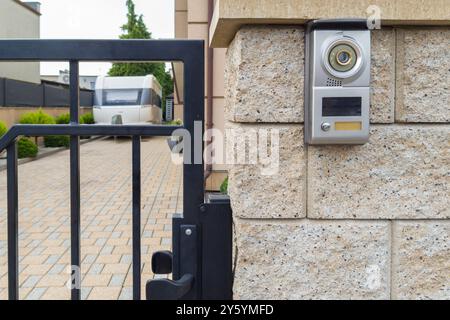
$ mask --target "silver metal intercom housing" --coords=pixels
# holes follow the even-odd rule
[[[306,144],[365,144],[369,138],[370,75],[371,45],[370,31],[367,27],[366,20],[318,20],[308,23],[306,32],[305,63],[305,138]]]

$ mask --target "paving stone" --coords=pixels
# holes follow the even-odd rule
[[[125,274],[114,274],[111,279],[109,286],[117,287],[121,287],[123,285],[125,278]]]
[[[65,285],[70,276],[69,272],[70,256],[70,208],[67,199],[69,192],[68,175],[69,177],[68,150],[20,166],[19,182],[21,189],[19,200],[21,205],[20,216],[20,278],[21,284],[20,297],[24,299],[28,295],[37,299],[59,299],[63,294],[65,299],[68,290]],[[98,274],[85,275],[90,269],[95,270],[99,268],[96,264],[112,264],[109,272],[124,270],[131,268],[131,221],[130,217],[131,171],[129,164],[131,160],[131,140],[115,143],[112,139],[93,142],[82,146],[81,166],[82,198],[82,242],[81,253],[83,258],[82,271],[84,275],[82,286],[82,295],[84,299],[90,294],[93,287],[108,287],[110,283],[120,283],[120,275],[130,272],[103,274],[104,267]],[[142,190],[149,197],[143,197],[143,205],[149,210],[143,214],[143,230],[163,230],[171,221],[160,220],[168,217],[167,210],[170,201],[176,203],[180,212],[182,207],[182,197],[180,193],[182,180],[182,166],[172,165],[166,139],[156,137],[142,143],[143,164],[143,186],[150,186]],[[0,197],[0,257],[6,257],[6,197]],[[6,267],[4,258],[0,263],[0,294],[4,293],[7,286]],[[157,251],[160,247],[161,238],[148,238],[149,242],[144,244],[143,249]],[[0,171],[0,194],[6,194],[6,171]],[[122,289],[119,285],[116,293],[109,289],[109,297],[118,298]],[[40,273],[27,276],[27,272]],[[158,222],[161,226],[153,227]],[[117,248],[118,254],[112,253]],[[124,275],[124,282],[129,281]],[[42,175],[44,171],[49,174]]]
[[[172,243],[172,239],[170,238],[162,238],[161,240],[161,244],[164,245],[171,245]]]
[[[105,246],[105,248],[104,246],[100,252],[100,254],[104,255],[107,254],[111,254],[114,248],[113,246]]]
[[[70,279],[70,275],[68,273],[66,274],[47,274],[43,276],[41,278],[36,286],[39,287],[49,287],[54,288],[61,287],[66,285]]]
[[[117,300],[119,297],[122,288],[120,287],[94,287],[90,293],[88,297],[89,300]]]
[[[127,288],[122,288],[122,290],[119,297],[119,300],[132,300],[133,296],[132,288],[126,287]]]
[[[103,269],[105,266],[106,265],[99,263],[101,264],[93,264],[91,268],[89,270],[88,274],[95,275],[100,274]]]
[[[120,238],[120,237],[122,233],[123,232],[113,232],[111,236],[112,239],[115,239]]]
[[[95,245],[98,246],[102,246],[106,243],[107,239],[105,238],[100,238],[96,240]]]
[[[144,231],[142,237],[145,238],[151,238],[153,234],[153,231],[149,230],[150,231]]]
[[[85,286],[92,287],[103,286],[107,286],[109,283],[111,279],[111,274],[105,275],[107,274],[95,275],[89,274],[84,277],[84,278],[82,282],[82,287]]]
[[[20,286],[26,288],[31,288],[35,287],[38,282],[41,278],[41,276],[39,275],[31,275],[23,282],[24,283]]]
[[[49,264],[53,265],[60,259],[60,255],[51,255],[45,262],[45,264]]]
[[[81,290],[81,299],[83,300],[87,300],[90,293],[91,293],[92,289],[92,287],[82,287]]]
[[[104,274],[115,274],[119,273],[122,274],[126,274],[128,271],[130,267],[130,265],[128,264],[107,264],[102,272]]]
[[[120,263],[123,264],[130,264],[132,261],[132,255],[123,255],[121,258]]]
[[[47,264],[43,264],[45,265],[30,265],[26,267],[22,272],[21,270],[21,274],[30,275],[43,275],[47,273],[50,270],[51,266]]]
[[[26,300],[39,300],[44,293],[47,289],[48,288],[35,288],[26,296]]]
[[[91,264],[96,260],[97,256],[97,255],[92,254],[88,254],[88,256],[87,254],[83,261],[84,264]]]
[[[63,271],[66,266],[61,264],[56,264],[54,265],[53,265],[51,269],[48,272],[48,274],[59,274]]]
[[[119,263],[121,259],[122,256],[120,255],[101,255],[97,257],[96,262],[98,263],[109,264],[113,263],[111,264]]]
[[[71,296],[71,290],[66,287],[62,287],[58,288],[48,288],[39,298],[39,300],[66,300],[64,301],[70,300]]]

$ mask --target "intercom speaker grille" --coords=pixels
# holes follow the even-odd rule
[[[337,80],[330,78],[328,78],[326,82],[326,86],[329,87],[335,87],[342,86],[342,82],[341,80]]]

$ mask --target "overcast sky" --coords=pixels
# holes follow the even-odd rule
[[[122,32],[120,28],[126,21],[126,0],[38,0],[41,4],[41,39],[117,39]],[[136,13],[144,15],[144,20],[153,37],[165,39],[174,37],[174,0],[134,0],[136,7]],[[81,63],[80,68],[81,75],[91,75],[106,74],[111,64],[99,63]],[[41,63],[41,74],[45,75],[54,74],[59,74],[59,70],[68,68],[68,64],[60,63]]]

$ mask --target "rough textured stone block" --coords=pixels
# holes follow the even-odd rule
[[[449,178],[450,126],[414,125],[410,126],[396,125],[384,126],[372,126],[370,142],[361,146],[311,146],[308,150],[308,218],[352,218],[375,219],[418,219],[435,218],[439,219],[450,218]]]
[[[227,99],[226,108],[228,120],[238,122],[302,122],[304,110],[304,30],[300,27],[257,27],[253,26],[241,28],[227,51],[226,72],[226,93]]]
[[[229,191],[234,215],[239,217],[256,218],[292,218],[305,217],[306,187],[306,159],[303,141],[303,125],[241,125],[228,123],[228,126],[234,129],[238,128],[247,133],[253,130],[279,130],[279,165],[276,173],[267,175],[261,170],[266,167],[261,164],[241,164],[231,165],[229,171]],[[237,149],[238,153],[242,154],[243,150]],[[245,147],[244,143],[239,147]]]
[[[450,122],[450,59],[449,54],[450,40],[450,28],[430,28],[426,29],[397,29],[397,91],[396,120],[403,122]]]
[[[300,28],[286,27],[252,27],[241,28],[228,50],[226,64],[226,78],[227,96],[226,111],[228,120],[238,122],[302,122],[304,106],[304,30]],[[392,123],[394,119],[395,69],[395,33],[393,29],[374,30],[372,38],[372,72],[371,121],[377,123]]]
[[[395,31],[392,29],[383,29],[381,30],[373,30],[372,35],[371,83],[371,94],[370,121],[373,123],[394,123],[395,93]]]
[[[394,236],[392,282],[392,298],[397,299],[450,299],[450,221],[422,221],[420,222],[395,222],[393,232]]]
[[[237,299],[389,299],[390,245],[390,222],[344,221],[323,221],[303,220],[293,223],[289,222],[276,224],[236,219],[236,226],[238,259],[235,277],[234,294]]]

